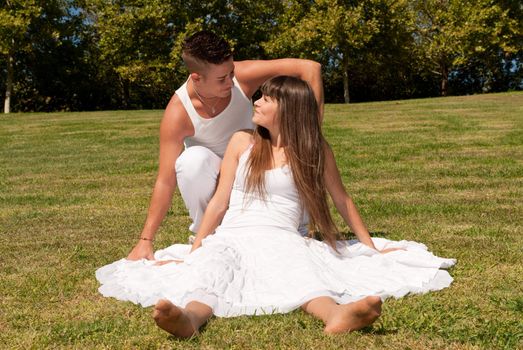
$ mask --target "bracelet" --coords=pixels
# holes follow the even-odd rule
[[[152,239],[144,237],[140,237],[140,240],[143,240],[152,242],[155,240],[153,239]]]

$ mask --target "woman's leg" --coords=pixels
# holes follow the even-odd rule
[[[155,306],[153,317],[157,325],[164,330],[176,336],[183,338],[188,338],[194,335],[196,335],[200,327],[213,315],[212,308],[205,304],[194,301],[187,304],[185,308],[179,308],[167,300],[160,300]]]
[[[327,333],[342,333],[361,329],[373,323],[381,315],[381,298],[374,296],[370,296],[356,302],[339,305],[331,297],[319,297],[311,300],[302,306],[303,310],[312,315],[322,320],[325,325],[324,331]]]

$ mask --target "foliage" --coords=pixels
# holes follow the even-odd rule
[[[441,94],[445,96],[448,92],[448,83],[451,72],[459,68],[466,69],[482,61],[485,68],[492,68],[481,77],[485,80],[480,87],[485,91],[491,91],[492,77],[496,66],[522,49],[520,39],[523,34],[521,30],[521,18],[511,18],[509,9],[504,8],[502,2],[487,0],[420,0],[413,2],[413,9],[417,15],[416,36],[420,43],[419,49],[423,51],[432,72],[440,76],[441,86]]]
[[[42,10],[37,0],[4,0],[0,2],[0,54],[5,55],[12,54],[19,50],[30,50],[30,42],[24,39],[30,25],[40,14]]]
[[[437,95],[437,91],[432,88],[433,82],[430,76],[424,72],[423,67],[424,58],[419,54],[415,54],[417,50],[413,33],[415,29],[414,14],[410,10],[408,1],[381,1],[373,6],[373,15],[377,20],[377,31],[366,45],[355,53],[349,71],[349,79],[352,87],[351,96],[354,101],[362,101],[419,97],[432,96]]]
[[[119,90],[120,105],[124,108],[162,107],[169,98],[170,90],[175,83],[180,81],[175,74],[180,66],[180,59],[176,57],[171,57],[171,49],[176,41],[178,35],[182,34],[186,23],[183,9],[178,2],[160,0],[148,1],[125,1],[109,2],[102,0],[88,1],[88,15],[91,19],[96,39],[97,57],[103,67],[103,73],[108,77],[114,76]],[[145,106],[142,101],[148,101]]]
[[[220,2],[178,1],[158,0],[150,1],[124,0],[116,2],[109,2],[102,0],[87,0],[87,7],[97,41],[97,56],[106,68],[103,73],[107,76],[114,76],[119,87],[120,105],[124,108],[161,108],[166,104],[174,88],[186,79],[186,72],[181,59],[180,50],[183,39],[199,29],[210,29],[225,37],[236,49],[236,58],[261,58],[259,42],[265,39],[266,33],[272,26],[270,19],[281,2],[273,1],[258,3],[250,1]]]
[[[32,22],[37,18],[41,11],[41,7],[39,7],[36,0],[25,1],[13,0],[4,0],[0,9],[0,54],[5,60],[6,65],[5,92],[5,102],[4,109],[6,113],[9,113],[11,106],[11,97],[13,89],[14,71],[16,63],[15,59],[15,55],[22,51],[31,51],[30,42],[26,38],[26,34]]]
[[[328,65],[336,67],[343,77],[345,102],[349,102],[349,88],[348,74],[349,64],[356,51],[362,49],[378,31],[378,20],[372,16],[373,6],[380,1],[367,0],[357,3],[332,0],[320,0],[313,3],[298,1],[289,1],[286,5],[287,12],[280,19],[280,32],[266,44],[266,48],[272,53],[303,57],[324,61]],[[303,14],[297,18],[296,13]]]
[[[180,59],[180,49],[183,38],[199,29],[211,29],[224,37],[234,46],[236,59],[265,59],[290,56],[317,60],[323,64],[326,100],[334,102],[380,100],[432,96],[440,94],[462,94],[523,89],[523,9],[518,0],[299,0],[277,1],[223,0],[206,2],[191,0],[184,1],[154,0],[49,0],[0,0],[0,83],[5,94],[10,81],[13,89],[12,102],[14,111],[30,111],[163,108],[175,90],[186,78],[187,73]]]

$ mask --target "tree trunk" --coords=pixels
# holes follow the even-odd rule
[[[342,65],[343,73],[343,78],[344,98],[344,102],[348,104],[350,102],[349,87],[348,66],[349,62],[347,54],[343,54],[343,61]]]
[[[12,90],[13,80],[13,71],[14,59],[13,54],[9,53],[7,60],[7,74],[6,91],[4,105],[4,113],[9,115],[10,111],[10,107]]]
[[[442,66],[441,69],[441,75],[442,73],[441,82],[441,86],[440,88],[441,96],[447,96],[448,92],[448,80],[449,70],[446,66]]]
[[[122,89],[122,106],[119,108],[122,108],[126,110],[129,109],[130,100],[129,81],[120,77],[120,81]]]

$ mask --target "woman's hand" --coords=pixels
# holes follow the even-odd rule
[[[391,252],[401,250],[406,251],[406,249],[402,248],[387,248],[385,249],[379,250],[377,251],[381,253],[381,254],[385,254]]]
[[[175,262],[174,263],[178,264],[183,263],[183,260],[171,259],[173,260],[165,260],[159,261],[154,264],[156,266],[160,266]]]

